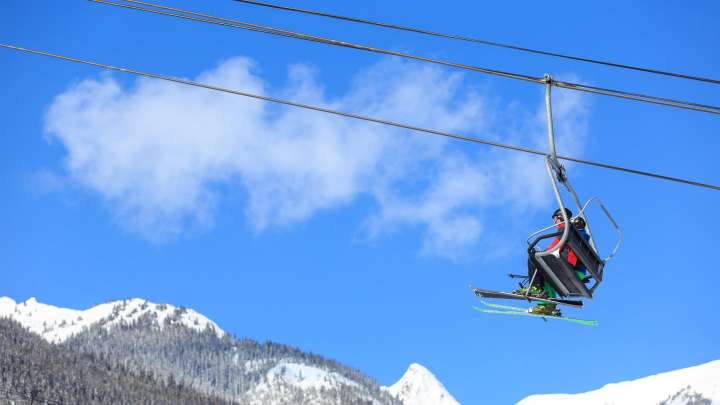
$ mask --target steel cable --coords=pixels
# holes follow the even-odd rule
[[[388,50],[301,33],[224,18],[136,0],[123,0],[127,3],[139,4],[156,8],[151,9],[105,0],[87,0],[92,2],[107,5],[206,23],[248,30],[326,44],[405,58],[488,74],[529,82],[545,84],[544,78],[485,68]],[[553,81],[552,84],[557,87],[613,97],[715,114],[720,115],[720,107],[647,95],[603,88],[562,81]]]
[[[0,47],[12,50],[78,63],[136,75],[227,93],[290,106],[327,113],[339,116],[361,120],[434,135],[440,136],[526,153],[543,156],[549,156],[546,152],[531,149],[453,133],[419,127],[403,123],[351,113],[333,110],[323,107],[295,102],[288,100],[254,94],[167,76],[85,60],[38,50],[29,49],[7,44],[0,43]],[[669,181],[720,191],[720,186],[713,185],[644,171],[571,157],[558,155],[559,159],[602,168],[634,174]]]
[[[424,29],[405,26],[352,17],[333,14],[325,12],[298,8],[276,4],[250,0],[234,0],[238,2],[281,10],[324,17],[334,19],[386,28],[455,40],[476,43],[484,45],[561,58],[572,60],[649,73],[715,84],[720,84],[720,80],[698,76],[660,70],[588,58],[529,48],[515,45],[454,34],[443,33]]]

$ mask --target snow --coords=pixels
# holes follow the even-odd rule
[[[326,388],[335,388],[340,384],[360,387],[357,383],[335,372],[330,372],[314,367],[298,363],[280,362],[268,371],[267,376],[268,381],[271,383],[281,380],[286,383],[302,389],[317,388],[315,389]]]
[[[249,360],[245,362],[243,366],[247,372],[255,372],[261,369],[266,366],[270,359],[256,359],[254,360]]]
[[[618,383],[608,384],[599,389],[580,394],[562,394],[532,395],[520,401],[517,405],[561,405],[565,404],[610,405],[630,404],[635,405],[655,405],[665,401],[669,405],[676,405],[690,403],[687,398],[677,394],[699,394],[713,404],[720,404],[720,359],[705,364],[655,375],[638,379]]]
[[[459,405],[459,403],[445,388],[429,370],[417,363],[413,363],[398,382],[389,387],[382,387],[401,400],[404,405]]]
[[[0,317],[9,317],[20,323],[30,331],[39,335],[51,343],[60,343],[89,327],[98,324],[109,330],[121,323],[128,324],[145,315],[154,316],[157,327],[162,328],[165,322],[169,318],[197,331],[204,331],[209,325],[219,338],[226,334],[213,321],[190,309],[179,308],[168,304],[157,304],[138,298],[101,304],[85,310],[79,310],[57,307],[38,302],[34,297],[19,304],[9,297],[0,297]],[[266,382],[258,384],[248,393],[261,398],[269,398],[277,384],[293,386],[300,389],[327,389],[338,388],[343,385],[363,389],[360,384],[338,373],[307,365],[288,359],[281,359],[266,373]],[[429,370],[418,364],[412,364],[400,380],[390,387],[381,387],[403,401],[404,405],[460,405]],[[242,366],[249,371],[259,370],[267,365],[268,359],[246,361]],[[368,395],[367,403],[380,404]],[[233,359],[236,365],[240,365],[237,353]]]
[[[219,338],[226,334],[213,321],[190,309],[179,308],[168,304],[157,304],[137,298],[100,304],[84,310],[79,310],[57,307],[38,302],[34,297],[19,304],[9,297],[0,297],[0,317],[9,317],[20,323],[31,332],[38,334],[50,343],[60,343],[89,327],[97,324],[109,330],[122,323],[129,324],[146,315],[154,317],[157,327],[162,328],[169,318],[197,331],[204,331],[209,325]],[[338,388],[343,385],[362,388],[360,384],[345,377],[338,373],[288,360],[281,360],[266,373],[267,382],[260,384],[252,390],[261,396],[277,383],[290,385],[300,389]],[[418,364],[412,364],[400,380],[392,386],[383,388],[403,401],[404,405],[460,405],[429,370]],[[267,360],[253,360],[242,364],[248,370],[256,370],[265,366]],[[240,358],[236,355],[233,359],[237,365]],[[377,402],[368,397],[369,402]]]
[[[278,361],[266,374],[266,379],[238,398],[242,403],[263,404],[271,405],[289,403],[282,398],[288,386],[298,389],[305,390],[314,389],[314,393],[306,397],[307,403],[322,405],[329,405],[337,403],[335,398],[323,398],[319,390],[326,389],[337,389],[343,386],[351,386],[355,388],[364,389],[361,385],[335,372],[324,370],[320,368],[299,363],[291,359],[284,359]],[[258,368],[267,364],[267,359],[261,362],[253,361],[244,364],[250,368]],[[368,395],[363,403],[374,405],[383,405]]]
[[[6,297],[0,297],[0,316],[8,316],[13,312],[16,305],[17,305],[15,301],[13,299]]]
[[[95,306],[86,310],[77,310],[57,307],[40,303],[33,297],[19,304],[7,297],[0,297],[0,317],[9,317],[20,323],[28,330],[41,336],[50,343],[59,343],[95,324],[100,323],[108,330],[121,323],[131,323],[145,314],[149,314],[156,317],[158,327],[162,328],[166,319],[171,316],[177,315],[181,324],[198,331],[204,330],[208,325],[214,329],[218,337],[222,337],[225,333],[216,324],[202,315],[190,309],[180,309],[171,305],[154,304],[138,298],[121,301],[115,301]]]

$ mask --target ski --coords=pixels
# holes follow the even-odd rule
[[[552,303],[579,308],[583,308],[583,302],[578,300],[554,299],[527,296],[505,292],[500,292],[488,290],[485,290],[471,286],[472,289],[476,296],[480,297],[489,298],[508,299],[523,300],[543,302]]]
[[[525,316],[542,318],[544,320],[551,319],[555,319],[567,321],[584,325],[589,326],[598,326],[598,320],[587,320],[583,319],[571,318],[560,316],[543,315],[539,314],[533,314],[526,311],[514,310],[516,309],[510,310],[488,309],[486,308],[472,307],[477,311],[485,313]]]
[[[500,309],[515,311],[523,312],[527,312],[527,308],[518,307],[506,305],[496,304],[488,302],[481,300],[481,303],[486,306],[493,308]]]
[[[511,306],[507,305],[496,304],[488,302],[481,300],[482,304],[487,306],[499,310],[503,310],[500,312],[508,312],[512,311],[535,316],[546,317],[561,318],[565,320],[582,323],[591,326],[597,326],[599,321],[593,320],[588,320],[572,318],[568,318],[561,315],[561,316],[542,315],[529,313],[527,309],[520,307]]]

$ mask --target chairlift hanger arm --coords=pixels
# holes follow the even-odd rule
[[[558,251],[563,247],[568,237],[570,223],[562,197],[559,192],[556,179],[566,185],[567,181],[563,166],[558,163],[555,143],[552,112],[552,102],[551,98],[552,80],[550,74],[545,74],[544,78],[545,86],[545,99],[548,143],[549,145],[549,153],[545,158],[545,164],[551,183],[565,226],[562,231],[562,235],[558,244],[550,250],[544,252],[536,253],[536,257],[540,257],[550,255]],[[574,194],[574,191],[566,186],[570,192]],[[577,197],[573,198],[577,201]]]

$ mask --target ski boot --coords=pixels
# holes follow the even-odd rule
[[[529,294],[528,291],[528,287],[524,287],[517,289],[512,292],[514,294],[520,295],[524,295],[527,293],[528,296],[545,298],[546,296],[545,291],[542,289],[535,286],[531,286],[529,289]]]
[[[541,315],[555,316],[559,317],[562,316],[561,311],[558,309],[556,304],[552,303],[541,303],[529,309],[528,312],[532,314]]]

